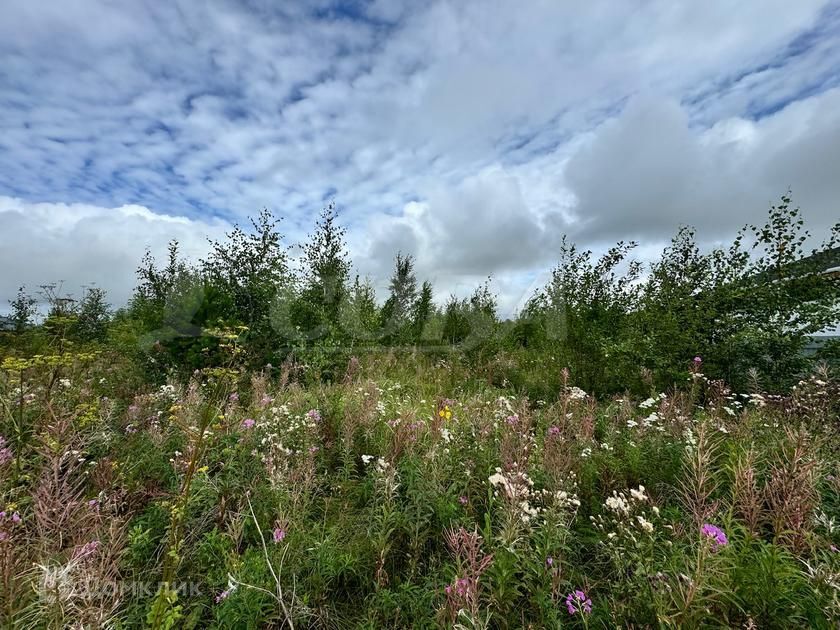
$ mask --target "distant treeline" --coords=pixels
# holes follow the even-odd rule
[[[514,319],[501,321],[489,280],[464,299],[451,295],[443,305],[434,303],[432,283],[417,280],[413,255],[397,253],[386,300],[378,300],[370,280],[355,275],[335,206],[330,204],[321,213],[302,248],[301,264],[292,266],[277,217],[264,210],[251,220],[250,230],[237,227],[222,241],[212,241],[209,256],[193,264],[182,257],[177,240],[170,243],[167,260],[159,262],[147,251],[137,270],[138,283],[128,306],[113,312],[102,289],[88,288],[78,300],[67,299],[54,284],[42,286],[41,299],[50,305],[41,324],[35,325],[37,299],[22,289],[12,305],[1,343],[6,354],[44,353],[58,333],[68,343],[106,346],[134,359],[146,379],[161,381],[173,372],[185,374],[218,363],[220,344],[234,338],[242,363],[250,367],[277,366],[290,359],[307,366],[308,378],[339,379],[350,357],[367,351],[424,352],[471,362],[490,379],[502,379],[535,397],[557,384],[548,374],[568,366],[580,387],[600,394],[660,387],[684,381],[696,355],[705,374],[743,388],[781,389],[790,385],[814,360],[837,361],[837,343],[826,344],[812,357],[802,352],[811,335],[840,322],[840,277],[823,271],[840,263],[840,224],[836,224],[817,249],[805,250],[811,239],[798,208],[785,196],[769,210],[765,225],[743,227],[729,247],[701,251],[692,228],[681,228],[656,262],[646,266],[631,258],[636,242],[620,242],[599,258],[564,239],[550,280]]]

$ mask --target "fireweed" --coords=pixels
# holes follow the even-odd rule
[[[47,406],[47,380],[37,383],[0,377],[0,395],[12,413],[0,427],[12,459],[0,465],[0,624],[104,625],[114,620],[141,626],[154,594],[121,593],[114,599],[101,599],[100,590],[80,586],[150,576],[155,584],[168,563],[169,584],[195,583],[195,593],[163,593],[158,626],[190,620],[203,627],[262,625],[403,627],[441,623],[464,627],[683,626],[831,627],[839,613],[836,604],[840,518],[833,498],[840,483],[831,434],[833,376],[807,377],[791,396],[734,392],[700,375],[685,383],[694,389],[598,402],[574,388],[571,374],[560,375],[559,395],[539,404],[503,386],[492,386],[450,357],[416,371],[413,363],[386,357],[329,384],[304,387],[288,375],[306,375],[300,366],[238,374],[209,419],[203,447],[196,448],[206,387],[178,383],[118,394],[119,377],[98,364],[94,373],[61,372],[69,386],[54,382]],[[193,480],[187,501],[178,499],[192,465]],[[775,608],[758,596],[773,583]],[[161,536],[174,526],[174,546]],[[23,433],[15,428],[23,408]]]

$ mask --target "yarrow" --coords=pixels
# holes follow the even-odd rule
[[[567,609],[570,615],[574,615],[578,613],[585,614],[591,613],[592,607],[592,602],[582,590],[576,590],[573,592],[568,594],[566,598],[566,603]]]
[[[701,528],[701,535],[705,538],[710,539],[713,543],[713,550],[717,550],[718,548],[728,544],[728,539],[724,531],[720,528],[712,524],[706,523]]]

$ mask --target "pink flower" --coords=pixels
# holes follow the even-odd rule
[[[254,427],[255,425],[255,420],[251,418],[247,418],[242,422],[242,426],[246,429],[250,429]]]
[[[227,599],[230,594],[230,590],[226,589],[218,594],[215,598],[215,603],[219,603],[224,600]]]
[[[693,360],[695,364],[698,364],[702,362],[702,358],[699,356],[695,356]]]
[[[230,394],[229,399],[230,402],[234,403],[239,401],[239,396],[237,392],[234,392]]]
[[[0,466],[4,465],[13,459],[13,455],[11,450],[12,449],[6,446],[6,441],[4,437],[0,435]]]
[[[278,527],[273,530],[273,540],[275,544],[281,542],[286,536],[286,531],[282,528]]]
[[[76,549],[73,554],[73,559],[79,560],[87,557],[95,553],[99,549],[100,543],[98,540],[94,540]]]
[[[14,512],[11,517],[12,522],[17,523],[21,522],[21,518],[18,512]]]
[[[706,523],[701,528],[701,534],[703,537],[711,540],[713,544],[713,549],[715,552],[718,548],[728,544],[728,540],[726,534],[722,529],[712,524]]]
[[[551,567],[553,564],[553,558],[554,557],[548,556],[545,561],[547,566]]]
[[[308,419],[314,422],[320,422],[322,418],[320,412],[316,409],[310,409],[306,414]]]
[[[575,590],[574,592],[567,595],[566,602],[567,609],[570,615],[573,615],[579,612],[582,614],[591,612],[592,608],[592,604],[591,599],[587,598],[586,594],[581,590]]]
[[[550,426],[548,429],[548,435],[554,437],[552,436],[556,436],[560,435],[561,431],[560,427],[556,426]]]
[[[459,498],[459,502],[463,505],[467,505],[468,503],[468,497],[466,496],[460,496]]]
[[[95,499],[95,498],[88,501],[87,504],[89,507],[93,508],[97,507],[99,503],[98,499]]]

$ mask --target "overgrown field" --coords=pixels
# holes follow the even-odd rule
[[[559,365],[545,364],[541,377],[560,393],[547,400],[528,399],[507,381],[465,365],[457,352],[439,359],[393,351],[352,359],[334,383],[304,385],[307,366],[290,362],[257,373],[216,367],[161,387],[130,385],[119,357],[107,354],[75,355],[71,362],[6,358],[1,377],[0,472],[0,625],[7,627],[303,628],[462,627],[470,628],[643,627],[836,628],[840,617],[840,418],[840,384],[826,371],[815,373],[782,398],[757,391],[736,392],[703,376],[703,359],[687,357],[691,377],[680,387],[643,398],[624,396],[595,400]]]

